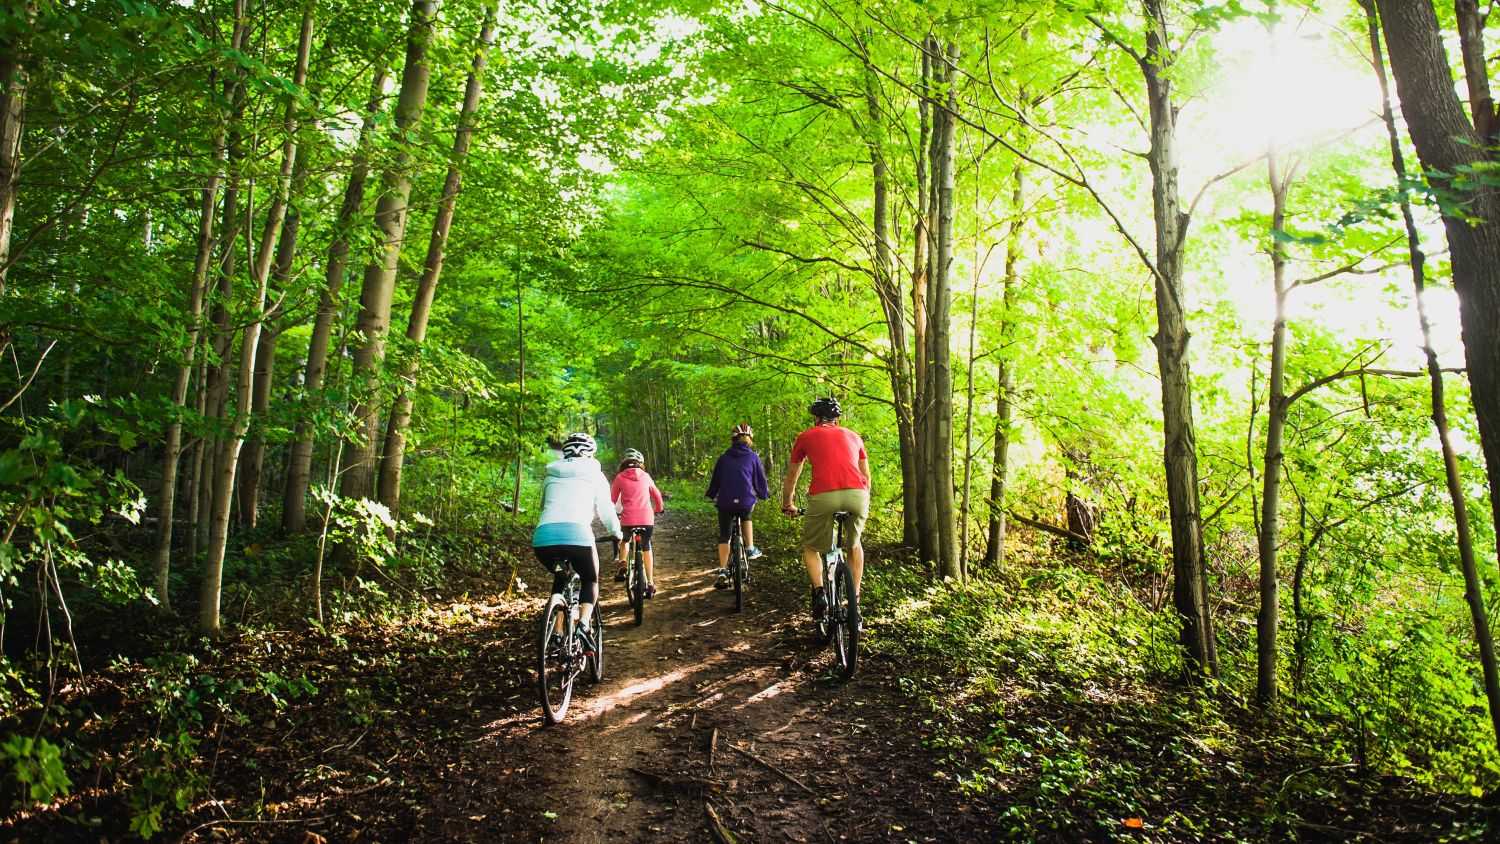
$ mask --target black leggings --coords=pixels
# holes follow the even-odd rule
[[[748,523],[752,521],[752,508],[738,511],[734,510],[718,510],[719,544],[728,544],[730,540],[732,518],[738,516],[742,522]]]
[[[563,593],[573,572],[577,572],[580,579],[580,603],[587,604],[597,603],[599,593],[598,580],[598,564],[594,548],[590,546],[557,545],[533,548],[540,563],[554,572],[552,593]]]

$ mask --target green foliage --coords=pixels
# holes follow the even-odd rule
[[[8,777],[19,789],[22,801],[28,803],[44,803],[58,796],[67,795],[73,784],[65,772],[61,754],[61,748],[46,739],[10,734],[0,746],[0,757],[9,771]]]

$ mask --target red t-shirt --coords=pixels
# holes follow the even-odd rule
[[[791,453],[791,461],[795,463],[806,459],[812,463],[812,478],[809,495],[844,489],[865,489],[868,485],[859,468],[859,460],[867,458],[861,437],[850,429],[834,425],[818,425],[803,431],[796,440]]]

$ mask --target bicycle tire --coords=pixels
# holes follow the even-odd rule
[[[553,594],[544,608],[539,628],[537,663],[538,677],[538,691],[546,724],[558,724],[565,716],[572,697],[573,681],[569,655],[571,632],[566,624],[568,608],[561,595]],[[547,645],[560,615],[563,622],[561,653],[554,651],[550,654]]]
[[[631,570],[630,599],[632,608],[634,612],[634,622],[637,627],[643,623],[644,615],[645,588],[646,587],[642,552],[638,550],[632,555]]]
[[[596,604],[593,611],[590,625],[591,631],[591,637],[595,646],[595,656],[588,658],[588,666],[592,682],[597,684],[603,681],[605,676],[605,643],[603,614],[601,606]]]
[[[834,626],[832,622],[835,596],[833,584],[835,579],[835,574],[825,562],[824,568],[825,580],[823,587],[826,609],[822,620],[816,623],[816,632],[817,640],[820,645],[827,645],[832,641]]]
[[[633,610],[637,609],[637,599],[636,586],[637,574],[634,566],[633,555],[626,558],[626,576],[624,586],[627,603]]]
[[[855,592],[852,571],[846,562],[840,562],[837,575],[838,609],[835,615],[837,629],[834,634],[836,663],[840,679],[846,681],[852,677],[857,667],[860,630],[860,616],[857,597]]]
[[[730,559],[730,566],[732,574],[735,604],[735,611],[740,612],[743,608],[743,582],[745,563],[745,553],[742,540],[739,534],[740,528],[737,519],[732,528],[735,533],[731,536]]]

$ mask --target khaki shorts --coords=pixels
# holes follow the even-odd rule
[[[845,521],[843,536],[846,550],[859,542],[869,511],[869,491],[864,489],[844,489],[820,493],[809,497],[803,524],[802,547],[822,553],[832,550],[835,529],[834,514],[838,512],[847,512],[851,516]]]

